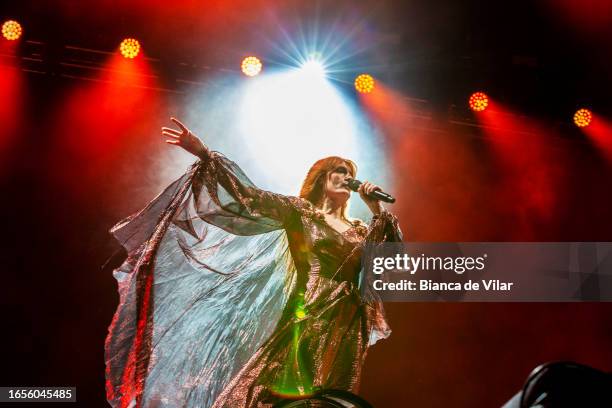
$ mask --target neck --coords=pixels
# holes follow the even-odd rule
[[[343,218],[342,209],[343,203],[342,203],[327,196],[324,197],[319,206],[324,213],[329,215],[335,218],[339,218],[339,219]]]

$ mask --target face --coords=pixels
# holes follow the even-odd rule
[[[346,179],[354,176],[351,171],[350,167],[346,164],[342,163],[328,173],[325,191],[325,194],[332,199],[346,201],[349,199],[351,191],[345,184]]]

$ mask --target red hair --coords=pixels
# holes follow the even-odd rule
[[[331,156],[319,160],[312,165],[307,174],[302,184],[299,196],[309,201],[314,205],[319,206],[325,194],[325,187],[328,173],[334,170],[340,165],[345,164],[351,173],[351,177],[355,177],[357,170],[356,164],[351,160],[336,156]],[[348,201],[342,206],[342,216],[348,220],[346,213]]]

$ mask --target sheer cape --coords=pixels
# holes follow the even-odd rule
[[[128,252],[128,258],[113,272],[118,284],[120,302],[110,326],[105,346],[107,400],[114,407],[170,407],[187,406],[210,407],[255,353],[273,334],[296,287],[297,275],[295,263],[289,249],[286,227],[296,216],[318,217],[312,205],[303,199],[258,190],[237,165],[216,151],[209,158],[197,162],[142,210],[115,225],[110,231]],[[367,304],[371,323],[370,345],[390,334],[380,299],[372,288],[364,287],[362,301]],[[366,241],[402,240],[396,218],[384,211],[381,216],[374,218],[365,235]]]

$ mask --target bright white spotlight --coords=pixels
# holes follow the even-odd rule
[[[301,70],[304,74],[313,77],[320,78],[324,78],[326,74],[325,68],[323,64],[319,61],[315,59],[309,59],[302,65]]]
[[[341,96],[325,78],[314,77],[312,71],[298,70],[270,75],[255,82],[250,82],[245,91],[239,117],[239,133],[244,137],[244,145],[271,178],[265,185],[272,190],[296,193],[295,188],[299,187],[310,165],[320,158],[332,155],[338,155],[357,160],[356,154],[357,138],[354,118],[351,111]]]

